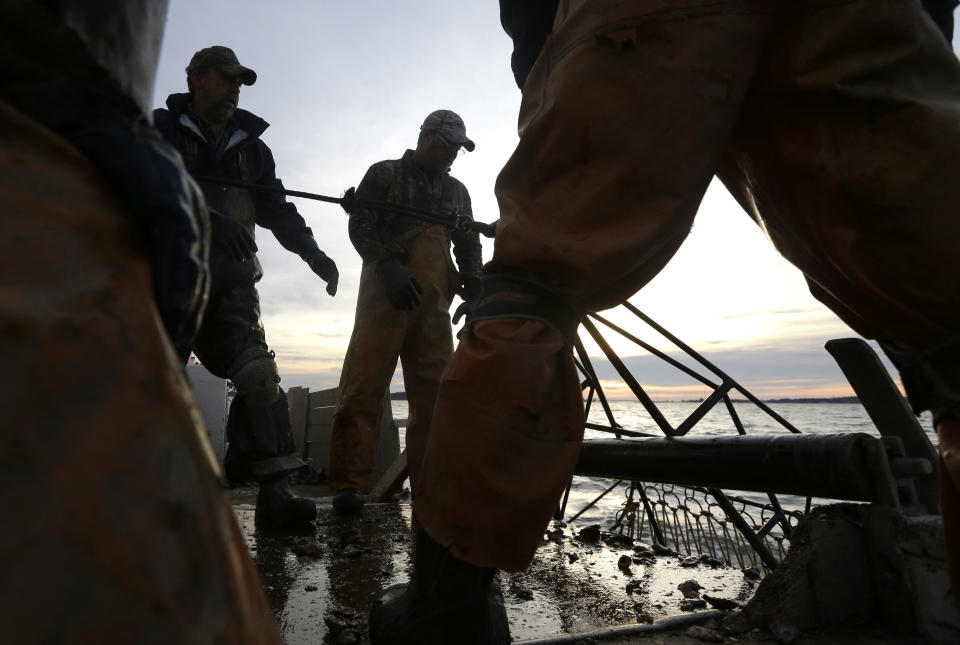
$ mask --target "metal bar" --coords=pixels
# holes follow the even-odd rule
[[[640,495],[655,537],[658,544],[665,545],[664,536],[651,506],[644,487],[642,485],[639,489]]]
[[[775,420],[782,426],[792,433],[799,434],[801,431],[794,426],[784,418],[738,383],[734,383],[733,387]]]
[[[518,641],[514,645],[585,645],[612,640],[619,642],[627,642],[626,638],[669,630],[677,630],[706,622],[712,619],[719,619],[726,614],[722,611],[716,609],[669,617],[659,620],[652,624],[631,625],[616,627],[605,630],[574,634],[570,634],[542,639]]]
[[[277,187],[232,180],[224,178],[195,175],[193,177],[196,181],[234,187],[242,188],[262,192],[309,199],[329,203],[341,205],[344,200],[340,198],[322,195],[308,192],[291,190]]]
[[[581,340],[578,335],[576,339],[575,346],[578,355],[584,366],[586,375],[592,379],[597,396],[600,401],[609,422],[612,427],[620,427],[614,417],[591,362]]]
[[[690,376],[712,389],[718,388],[718,384],[711,381],[694,370],[690,368],[644,341],[643,341],[611,322],[599,315],[591,312],[589,315],[638,345],[650,353]]]
[[[650,326],[676,345],[682,350],[726,381],[730,382],[732,388],[738,391],[791,432],[796,433],[801,432],[778,414],[720,369],[650,318],[629,302],[624,302],[623,306],[633,313]]]
[[[623,435],[629,437],[659,437],[662,435],[656,435],[649,433],[624,429],[620,426],[613,427],[590,423],[585,423],[585,428],[595,430],[607,432],[618,435],[616,436]]]
[[[934,465],[939,462],[937,452],[873,349],[861,339],[835,339],[827,342],[825,347],[835,360],[851,385],[882,437],[900,437],[906,457],[925,459]],[[939,496],[935,474],[914,479],[914,484],[918,498],[929,513],[937,513]]]
[[[887,490],[892,484],[875,481],[884,476],[877,464],[877,451],[882,451],[881,439],[862,433],[812,434],[789,434],[705,437],[645,438],[626,440],[601,439],[584,441],[574,472],[579,475],[612,479],[633,480],[712,488],[787,494],[891,504]]]
[[[575,365],[580,371],[583,375],[589,377],[589,375],[586,370],[581,363],[577,356],[573,356],[573,358]],[[583,388],[585,383],[581,383],[581,391]]]
[[[594,339],[618,373],[644,407],[653,420],[667,436],[675,436],[676,432],[665,418],[661,412],[633,376],[619,357],[615,353],[590,320],[585,317],[582,321],[582,325]]]
[[[612,485],[588,504],[572,517],[567,521],[573,522],[589,509],[594,506],[597,502],[611,491],[617,486],[621,484],[623,480],[619,480]]]
[[[192,177],[197,181],[281,195],[309,199],[339,205],[345,208],[359,207],[377,210],[384,210],[423,221],[443,225],[456,230],[458,223],[457,215],[447,215],[405,205],[388,202],[359,199],[353,196],[353,188],[346,190],[348,197],[333,197],[309,192],[232,180],[218,177],[196,175]],[[494,225],[471,221],[466,222],[467,229],[493,238]]]
[[[628,301],[624,301],[623,306],[681,349],[724,380],[729,380],[729,378],[725,373],[678,338],[654,321],[649,317]]]
[[[554,517],[555,520],[562,520],[565,513],[566,508],[572,486],[573,478],[571,477],[565,490],[561,504],[555,512]]]
[[[728,519],[738,530],[745,539],[759,556],[766,566],[771,569],[776,569],[779,565],[778,561],[767,548],[762,539],[758,537],[736,509],[733,506],[722,491],[716,488],[712,488],[708,490],[728,517]]]
[[[791,539],[792,528],[790,526],[789,521],[780,504],[778,499],[774,493],[768,493],[768,497],[774,509],[775,517],[781,518],[781,527],[784,537]]]
[[[676,435],[681,436],[686,435],[688,431],[708,413],[722,398],[726,396],[730,388],[730,384],[725,381],[704,401],[694,411],[676,430]]]
[[[739,435],[746,435],[746,431],[732,402],[728,394],[724,396],[724,401],[729,414],[734,423]]]
[[[757,533],[757,536],[762,539],[769,533],[772,528],[776,526],[779,522],[778,518],[775,514],[770,520],[768,520],[765,524]]]

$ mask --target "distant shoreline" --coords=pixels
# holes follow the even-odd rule
[[[832,403],[846,404],[855,403],[860,403],[859,397],[854,396],[847,397],[820,397],[798,398],[782,398],[768,399],[758,398],[765,403],[811,403],[815,404]],[[659,402],[685,402],[694,403],[701,402],[705,399],[700,399],[669,400],[662,400]],[[732,401],[737,402],[747,402],[747,399],[739,398],[733,398]]]
[[[854,396],[847,397],[817,397],[760,399],[765,403],[802,403],[817,404],[832,403],[843,404],[860,403],[859,397]],[[699,403],[704,401],[704,397],[699,399],[653,399],[657,403]],[[402,392],[394,392],[390,394],[390,400],[406,400],[406,393]],[[624,399],[607,399],[612,402],[635,401],[637,399],[622,398]],[[732,398],[732,402],[748,402],[748,400],[743,398]]]

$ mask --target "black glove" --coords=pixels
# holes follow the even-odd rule
[[[308,265],[315,274],[327,283],[326,290],[329,296],[334,296],[337,292],[339,276],[338,269],[334,261],[330,258],[321,250],[318,250],[307,259]]]
[[[475,233],[482,235],[488,238],[494,238],[499,220],[499,219],[491,223],[486,223],[475,221],[470,215],[458,215],[456,219],[455,229]]]
[[[457,307],[452,318],[452,323],[457,324],[462,317],[466,316],[468,321],[472,317],[480,301],[481,287],[481,281],[475,277],[464,281],[464,288],[461,296],[464,301]]]
[[[419,282],[403,268],[396,256],[389,255],[377,263],[375,271],[377,276],[384,287],[391,304],[401,311],[412,310],[420,305],[423,290]]]
[[[242,224],[215,210],[210,208],[211,232],[211,239],[213,244],[221,248],[230,259],[239,262],[253,258],[258,249],[253,236]]]

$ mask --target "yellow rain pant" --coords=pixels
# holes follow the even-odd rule
[[[685,239],[710,179],[717,174],[782,253],[805,273],[813,293],[860,333],[917,352],[960,336],[960,273],[954,264],[960,239],[960,66],[918,3],[899,0],[674,0],[568,0],[561,2],[554,29],[524,86],[518,147],[500,175],[496,189],[501,211],[493,259],[484,271],[538,281],[583,310],[600,310],[624,301],[658,273]],[[577,459],[583,428],[582,398],[570,351],[556,332],[538,322],[506,318],[475,323],[461,334],[459,347],[442,381],[414,505],[424,529],[461,559],[476,565],[519,571],[528,565]]]
[[[404,268],[419,281],[423,289],[420,306],[411,311],[399,311],[390,302],[372,264],[363,264],[355,322],[342,370],[333,423],[328,481],[333,489],[351,487],[368,492],[380,430],[381,417],[398,356],[401,362],[409,412],[406,433],[407,467],[412,487],[416,487],[418,471],[432,417],[439,379],[452,354],[452,336],[449,308],[460,279],[450,257],[450,232],[442,226],[433,225],[415,230],[409,238],[395,242],[408,250],[410,261]]]
[[[0,536],[0,617],[5,643],[279,643],[274,622],[243,540],[179,362],[166,338],[155,307],[148,263],[131,218],[87,159],[57,135],[0,101],[0,336],[4,377],[0,392],[0,514],[4,524]]]

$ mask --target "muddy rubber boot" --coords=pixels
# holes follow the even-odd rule
[[[391,586],[383,592],[372,607],[369,622],[370,642],[375,645],[508,645],[511,640],[501,591],[492,581],[497,570],[477,567],[456,559],[418,527],[414,549],[414,570],[410,583]]]
[[[365,502],[364,496],[356,488],[349,487],[337,490],[332,503],[335,511],[340,514],[347,514],[359,512],[362,508]]]
[[[270,524],[280,526],[299,526],[307,524],[316,517],[316,506],[314,502],[308,499],[296,496],[290,486],[287,472],[261,478],[256,506],[255,519],[256,524]]]

